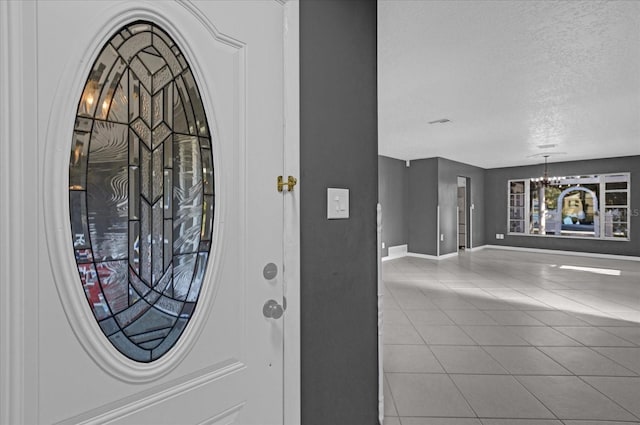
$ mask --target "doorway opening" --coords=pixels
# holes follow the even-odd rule
[[[457,249],[459,251],[471,248],[471,211],[469,207],[470,205],[470,178],[461,176],[458,176],[457,181]]]

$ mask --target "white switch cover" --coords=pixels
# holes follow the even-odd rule
[[[327,219],[345,219],[349,218],[349,189],[329,188],[327,190]]]

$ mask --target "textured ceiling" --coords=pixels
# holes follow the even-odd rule
[[[485,168],[543,163],[543,155],[550,153],[549,162],[640,154],[640,1],[488,1],[378,0],[379,154],[406,160],[440,156]],[[451,122],[428,124],[446,118]]]

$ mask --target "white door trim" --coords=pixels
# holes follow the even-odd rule
[[[299,151],[300,135],[299,58],[299,0],[289,0],[284,5],[285,21],[284,36],[284,119],[285,124],[284,139],[284,176],[292,175],[298,179],[298,183],[293,192],[286,193],[284,207],[284,294],[287,300],[287,310],[284,316],[284,424],[295,425],[301,423],[301,397],[300,332],[300,192],[304,183],[300,181]]]
[[[456,235],[456,252],[459,252],[460,248],[460,223],[459,216],[460,210],[459,206],[456,206],[456,230],[457,228]]]
[[[382,275],[381,243],[382,239],[382,207],[380,203],[377,203],[376,211],[377,223],[377,313],[378,321],[377,320],[378,333],[378,420],[379,425],[384,425],[384,360],[383,355],[384,351],[383,342],[384,316],[384,289]]]

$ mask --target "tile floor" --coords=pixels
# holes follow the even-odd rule
[[[383,262],[383,280],[385,285],[384,312],[385,425],[607,425],[640,424],[640,262],[487,249],[461,253],[458,257],[438,261],[408,257]]]

